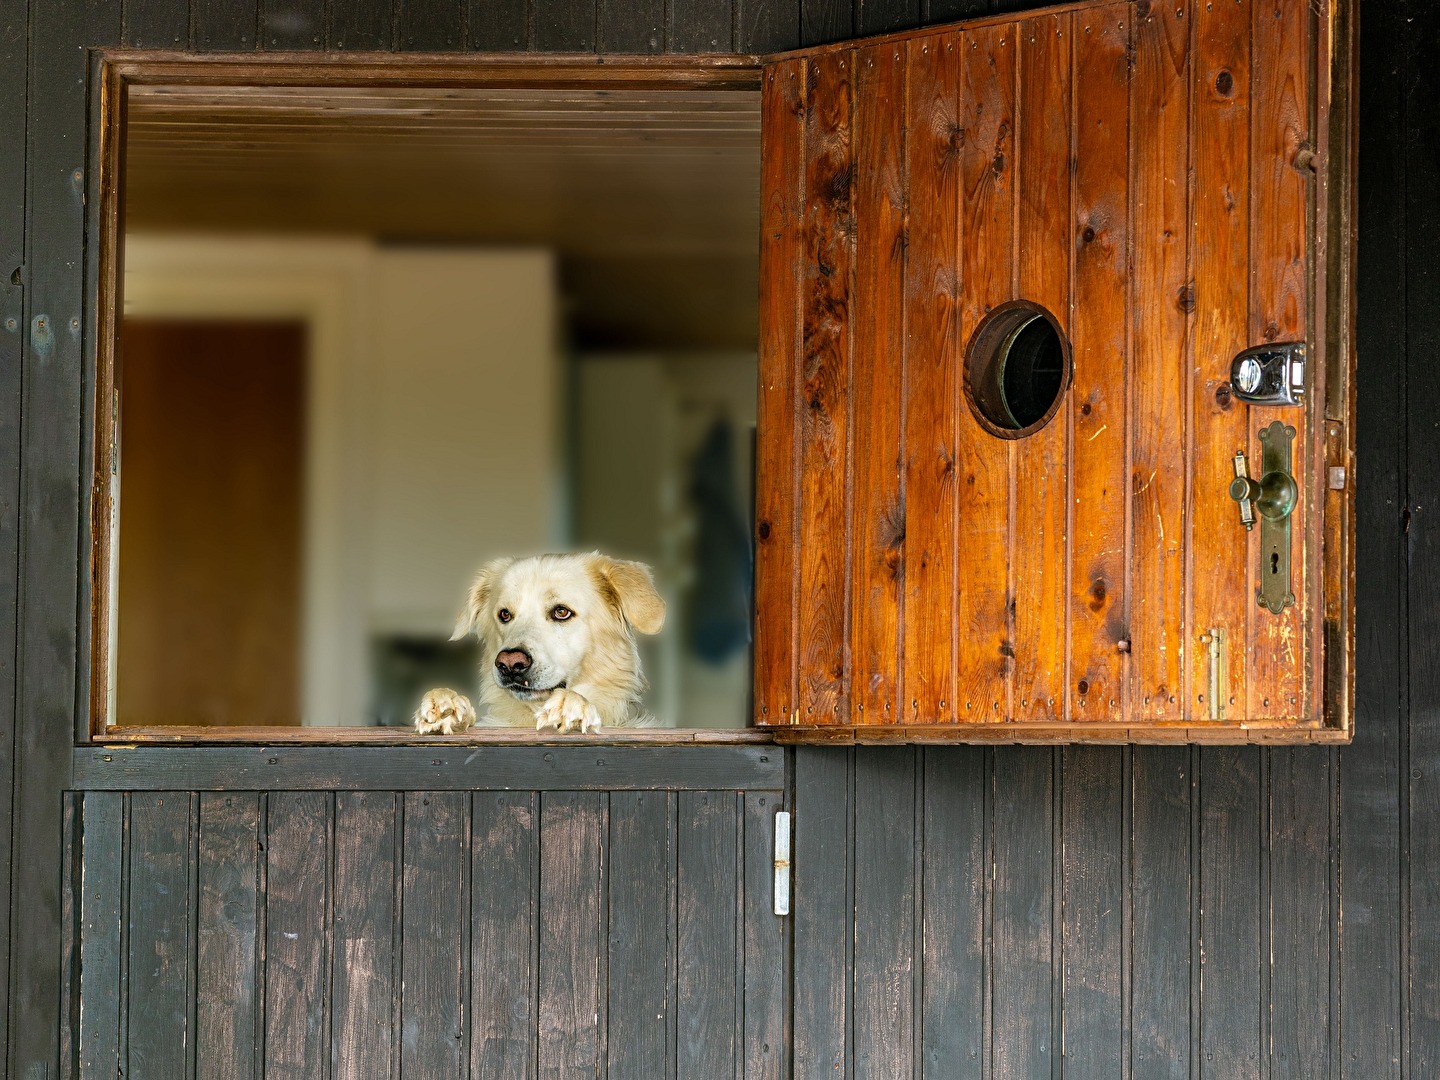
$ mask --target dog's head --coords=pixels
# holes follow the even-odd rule
[[[645,565],[590,553],[496,559],[478,573],[456,625],[455,639],[475,631],[482,644],[482,679],[487,665],[493,684],[521,701],[538,702],[556,688],[600,681],[627,683],[626,689],[637,695],[644,687],[632,633],[657,634],[664,623],[665,606]]]

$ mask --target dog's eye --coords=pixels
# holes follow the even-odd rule
[[[511,621],[513,617],[512,613],[507,609],[502,608],[497,613],[497,617],[501,623],[507,623]]]
[[[566,621],[573,617],[573,613],[569,608],[562,605],[557,605],[551,612],[551,618],[556,621]]]

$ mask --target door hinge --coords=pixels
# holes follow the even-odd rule
[[[791,839],[791,813],[786,811],[777,811],[774,818],[774,848],[773,911],[776,916],[790,915]]]

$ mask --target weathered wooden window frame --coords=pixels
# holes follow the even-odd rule
[[[542,734],[526,730],[482,729],[455,736],[421,736],[408,730],[334,727],[109,727],[108,720],[114,709],[112,667],[117,603],[114,582],[115,489],[119,468],[115,366],[123,300],[124,149],[128,90],[135,85],[204,85],[238,87],[387,85],[440,90],[461,87],[660,89],[681,86],[721,90],[759,90],[763,63],[755,56],[726,54],[702,56],[491,55],[299,53],[269,56],[104,50],[92,58],[92,130],[98,133],[90,198],[95,211],[89,222],[99,251],[87,283],[96,332],[89,402],[92,408],[90,505],[82,547],[87,564],[82,583],[82,666],[88,711],[83,711],[76,737],[82,742],[107,743],[398,744],[415,742],[514,745],[596,743],[596,736]],[[766,730],[751,727],[731,729],[666,729],[604,732],[600,742],[658,745],[769,743],[773,737]]]

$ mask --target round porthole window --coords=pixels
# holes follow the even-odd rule
[[[1070,384],[1072,371],[1070,347],[1056,319],[1042,306],[1020,299],[995,308],[976,327],[966,349],[964,382],[967,400],[978,421],[990,433],[1003,438],[1020,438],[1039,430],[1054,417]]]

